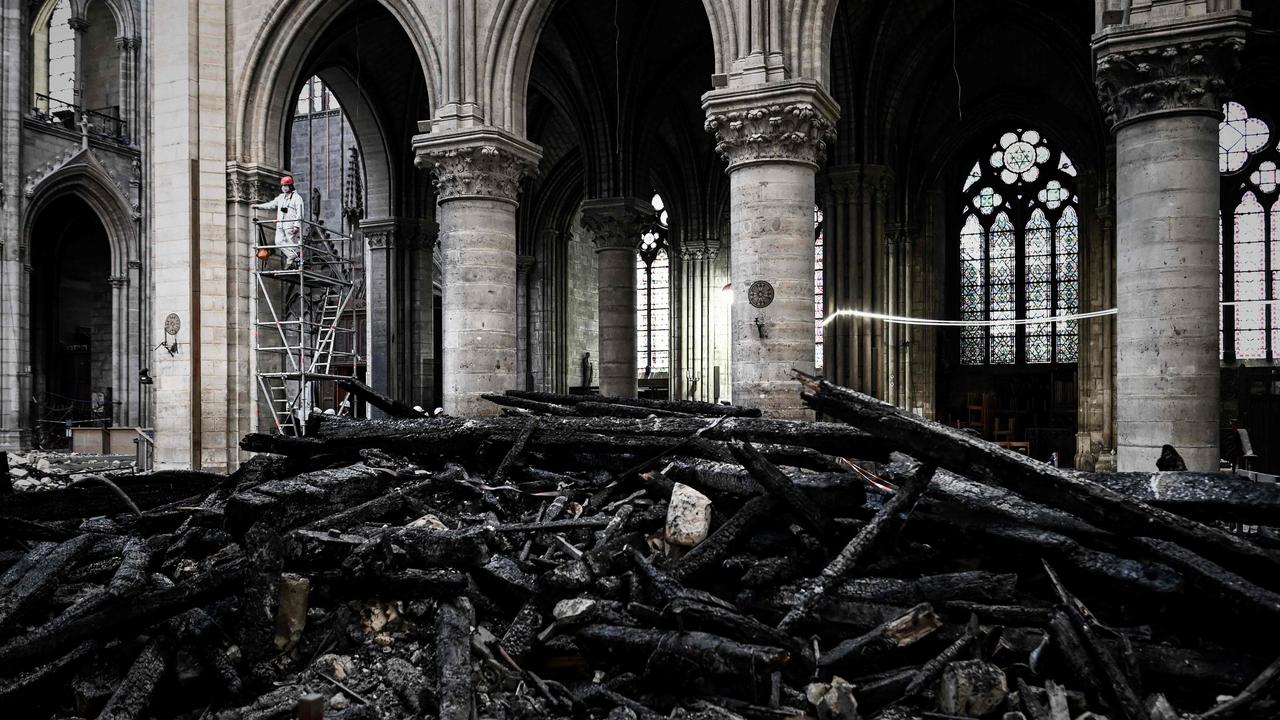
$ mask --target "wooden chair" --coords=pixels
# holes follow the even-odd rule
[[[1006,417],[996,416],[994,419],[994,427],[992,433],[992,439],[994,442],[1009,441],[1013,440],[1017,433],[1017,418],[1010,416]]]

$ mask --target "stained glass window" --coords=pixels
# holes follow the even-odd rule
[[[814,277],[814,310],[815,332],[815,368],[819,370],[823,368],[825,306],[824,269],[824,244],[823,213],[815,205],[814,214],[815,246]]]
[[[1076,169],[1065,153],[1053,148],[1037,130],[1028,129],[1005,132],[964,180],[965,201],[960,239],[960,318],[965,321],[991,321],[1046,318],[1078,311],[1078,259],[1079,227],[1074,186]],[[961,331],[961,362],[965,364],[1075,363],[1079,354],[1074,321],[965,327]]]
[[[1280,297],[1280,242],[1275,238],[1280,231],[1280,205],[1277,201],[1277,165],[1280,161],[1268,122],[1252,115],[1241,103],[1231,102],[1223,106],[1224,118],[1219,127],[1219,166],[1222,173],[1222,203],[1219,228],[1220,299],[1228,304],[1220,308],[1220,356],[1228,360],[1274,360],[1280,352],[1280,321],[1271,302]]]
[[[636,264],[637,282],[637,365],[639,377],[644,379],[666,375],[670,369],[670,263],[666,237],[668,216],[662,197],[656,194],[652,197],[652,205],[658,217],[658,222],[643,234]]]

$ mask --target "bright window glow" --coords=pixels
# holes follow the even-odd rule
[[[75,31],[70,27],[71,7],[69,0],[61,0],[55,7],[50,18],[48,37],[48,93],[51,98],[69,104],[76,104],[75,89],[76,80]]]
[[[815,353],[815,369],[819,370],[823,369],[825,301],[824,270],[824,217],[822,211],[815,206],[814,213],[815,245],[814,280]]]
[[[1223,175],[1221,191],[1222,201],[1219,229],[1220,300],[1241,303],[1220,308],[1220,356],[1232,360],[1274,360],[1280,353],[1280,318],[1276,318],[1276,308],[1266,302],[1280,297],[1280,204],[1277,200],[1277,167],[1280,157],[1271,141],[1272,130],[1264,120],[1251,116],[1247,107],[1232,101],[1223,106],[1224,119],[1219,126],[1219,167]]]
[[[1078,312],[1078,251],[1079,223],[1073,186],[1076,169],[1064,152],[1055,151],[1037,130],[1027,129],[1004,133],[964,180],[965,201],[959,242],[960,288],[960,319],[968,321],[1048,318]],[[1075,363],[1079,352],[1075,321],[964,328],[961,332],[961,363],[969,365],[1029,363]]]
[[[637,368],[640,379],[665,376],[670,372],[670,262],[666,236],[669,217],[661,197],[655,193],[651,203],[658,216],[658,224],[643,234],[636,264],[637,280]]]

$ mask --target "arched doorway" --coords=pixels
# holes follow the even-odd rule
[[[71,193],[50,202],[35,219],[31,235],[31,364],[33,377],[30,415],[34,441],[38,447],[64,447],[67,423],[112,423],[119,405],[114,384],[115,371],[111,248],[106,227],[91,207],[81,198]]]

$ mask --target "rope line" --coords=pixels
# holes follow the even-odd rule
[[[1103,310],[1040,318],[1018,318],[995,320],[954,320],[923,318],[885,314],[859,310],[838,310],[822,320],[824,327],[840,317],[851,317],[878,320],[893,324],[940,327],[994,327],[1043,324],[1074,321],[1117,315],[1117,307]],[[1280,299],[1262,300],[1223,301],[1218,304],[1226,306],[1280,305]]]

